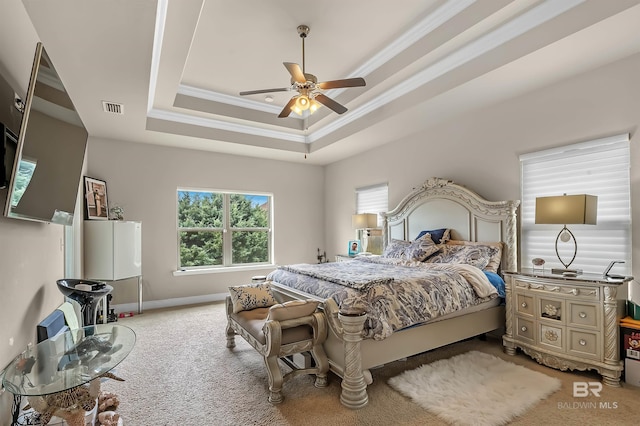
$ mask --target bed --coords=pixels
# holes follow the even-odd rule
[[[516,212],[520,201],[488,201],[471,191],[449,180],[438,178],[431,178],[406,196],[395,209],[383,214],[383,240],[386,253],[380,258],[373,257],[331,264],[324,268],[344,272],[343,280],[325,281],[320,265],[284,265],[267,277],[276,296],[279,300],[308,299],[320,300],[329,324],[329,333],[324,346],[333,372],[342,378],[341,403],[350,408],[360,408],[368,403],[367,386],[373,382],[370,369],[394,361],[501,328],[505,322],[504,307],[500,298],[492,294],[478,292],[475,286],[471,286],[476,294],[471,297],[468,289],[455,290],[463,296],[452,297],[453,290],[444,290],[444,296],[436,296],[454,307],[431,309],[425,318],[414,319],[415,313],[390,314],[390,324],[383,324],[388,318],[373,318],[380,313],[390,311],[380,293],[390,293],[384,286],[392,288],[403,297],[415,297],[395,288],[405,284],[402,275],[412,276],[409,281],[422,283],[415,270],[441,270],[427,274],[448,274],[458,281],[461,274],[464,279],[482,274],[482,270],[467,266],[455,267],[448,264],[424,265],[444,252],[449,245],[475,246],[499,245],[501,249],[492,267],[498,277],[504,271],[517,271],[517,237]],[[431,231],[431,240],[443,250],[428,254],[424,262],[393,260],[393,249],[398,246],[415,247],[417,241],[425,241],[430,235],[419,239],[417,235],[426,230]],[[366,276],[364,264],[382,263],[384,273],[376,278]],[[374,302],[365,302],[363,298],[353,297],[359,292],[373,292],[379,293]],[[450,242],[438,241],[434,231],[447,229]],[[431,252],[431,245],[421,244],[422,250]],[[404,268],[402,273],[393,272],[395,267]],[[417,301],[431,296],[420,294]],[[485,262],[478,267],[490,269]],[[414,301],[406,306],[420,304]]]

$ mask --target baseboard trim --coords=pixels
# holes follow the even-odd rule
[[[212,302],[224,301],[228,293],[216,293],[218,294],[213,294],[198,296],[184,297],[160,300],[144,301],[142,305],[143,312],[147,310],[166,308]],[[116,314],[123,312],[130,312],[137,313],[138,306],[137,302],[133,303],[113,304],[110,306],[115,310]]]

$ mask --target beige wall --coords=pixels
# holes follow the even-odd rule
[[[151,307],[163,306],[185,302],[169,299],[210,297],[227,293],[227,286],[250,282],[250,276],[267,273],[274,268],[237,272],[230,272],[175,277],[173,273],[177,268],[177,187],[274,193],[275,262],[280,263],[316,262],[317,247],[324,250],[324,174],[323,167],[156,146],[90,138],[88,153],[88,175],[107,181],[108,200],[110,205],[118,204],[125,209],[125,220],[142,221],[142,255],[143,289],[145,304]],[[132,303],[136,300],[135,280],[130,284],[124,282],[115,284],[113,304]]]
[[[346,241],[354,236],[350,221],[355,205],[354,188],[381,182],[389,182],[389,203],[392,208],[412,188],[432,176],[449,178],[466,185],[489,199],[520,198],[518,154],[624,132],[631,132],[632,165],[639,164],[640,154],[636,132],[640,118],[640,57],[636,56],[620,62],[501,104],[464,114],[420,134],[400,140],[323,168],[294,164],[89,138],[88,175],[106,180],[110,202],[125,206],[127,219],[143,221],[143,268],[145,297],[150,301],[201,297],[226,291],[226,286],[243,282],[260,271],[175,277],[171,274],[176,267],[176,187],[181,186],[274,192],[275,202],[276,262],[314,262],[318,246],[331,256],[346,251]],[[64,272],[60,244],[64,227],[0,218],[0,368],[4,367],[28,342],[35,341],[35,325],[63,300],[54,283]],[[2,7],[4,20],[0,30],[0,71],[9,73],[10,80],[25,92],[37,37],[20,2],[5,2]],[[640,174],[637,167],[631,170],[633,222],[640,220]],[[135,301],[134,285],[117,284],[115,302],[130,303]],[[633,226],[635,276],[640,276],[639,229]],[[8,392],[0,397],[0,425],[6,424]]]
[[[409,191],[433,176],[451,179],[466,186],[491,200],[520,199],[520,154],[627,132],[631,134],[631,188],[633,223],[640,223],[640,170],[637,166],[640,162],[640,137],[637,133],[640,115],[640,54],[624,60],[499,104],[460,115],[449,121],[435,126],[425,132],[369,151],[364,154],[328,165],[326,172],[326,193],[327,248],[333,252],[345,252],[346,242],[354,236],[350,226],[350,217],[355,207],[354,188],[384,182],[389,182],[389,207],[394,208]],[[640,276],[640,227],[633,226],[633,254],[634,276]]]
[[[64,276],[64,261],[61,247],[64,227],[59,225],[50,225],[0,217],[0,369],[2,369],[30,343],[36,343],[36,324],[63,302],[63,298],[54,281]],[[22,95],[26,92],[36,46],[38,39],[21,2],[3,2],[2,8],[3,23],[0,27],[0,70],[10,84]],[[11,399],[9,392],[4,392],[0,397],[0,425],[7,425]],[[0,201],[3,211],[7,190],[0,190]],[[9,343],[12,338],[13,346]]]

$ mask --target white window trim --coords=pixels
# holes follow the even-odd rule
[[[229,195],[233,194],[250,195],[256,195],[269,197],[269,222],[270,226],[266,228],[250,228],[258,230],[260,229],[268,231],[268,251],[270,261],[261,263],[243,264],[229,264],[187,267],[181,267],[173,272],[174,276],[194,275],[240,271],[272,269],[275,265],[274,256],[274,238],[273,225],[274,221],[273,216],[274,208],[273,193],[254,191],[224,190],[204,188],[178,187],[176,191],[176,241],[177,245],[176,256],[176,264],[180,265],[180,239],[179,234],[181,229],[190,229],[180,227],[178,221],[178,205],[179,201],[178,192],[195,192],[218,193],[224,195],[225,211],[229,212]],[[223,217],[223,228],[208,228],[207,231],[218,229],[224,234],[228,232],[249,229],[249,228],[231,228],[229,225],[229,218],[226,213]],[[226,259],[231,259],[231,238],[224,238],[223,234],[223,261]]]

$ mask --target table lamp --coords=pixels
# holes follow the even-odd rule
[[[370,239],[374,238],[371,234],[371,228],[377,228],[377,215],[369,213],[353,214],[352,217],[352,228],[356,230],[364,236],[364,233],[361,231],[366,231],[367,240],[367,244],[364,248],[364,253],[369,252],[375,254],[381,254],[381,250],[378,250],[376,244],[371,244]]]
[[[597,196],[583,194],[577,195],[564,195],[560,196],[536,197],[535,224],[563,224],[563,228],[560,231],[556,239],[555,246],[556,254],[564,269],[552,269],[552,274],[561,274],[565,276],[575,276],[583,272],[577,269],[568,269],[575,259],[577,252],[577,242],[572,232],[567,228],[567,224],[590,224],[595,225],[597,221]],[[574,245],[573,256],[569,262],[565,264],[560,255],[558,249],[558,241],[567,242],[573,240]]]

